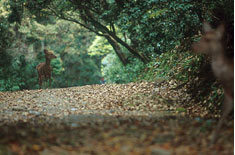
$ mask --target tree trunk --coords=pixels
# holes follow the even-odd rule
[[[69,18],[67,18],[63,15],[61,15],[52,10],[54,14],[55,15],[60,18],[77,23],[83,27],[97,34],[97,35],[105,37],[109,42],[112,46],[122,62],[123,62],[123,64],[127,63],[127,62],[122,55],[124,54],[119,55],[121,53],[116,51],[121,51],[118,43],[125,47],[126,49],[136,57],[146,64],[148,61],[149,63],[149,59],[143,55],[139,54],[139,52],[134,48],[129,45],[117,36],[114,32],[110,31],[107,27],[101,24],[101,23],[94,19],[92,13],[90,13],[89,9],[85,7],[82,7],[82,5],[79,5],[80,9],[83,11],[84,11],[80,17],[86,24],[82,24],[82,23],[75,19]],[[95,29],[88,26],[91,25],[96,28]],[[78,5],[76,2],[75,5]],[[108,35],[109,39],[107,37]],[[90,24],[87,23],[89,22]],[[103,33],[98,33],[101,32]],[[110,39],[111,36],[111,41]],[[118,46],[116,46],[117,44]]]
[[[89,11],[89,10],[84,11],[86,12],[87,20],[88,18],[90,23],[91,22],[94,27],[98,30],[102,32],[104,35],[105,36],[109,35],[108,36],[112,37],[112,39],[119,43],[123,46],[130,52],[135,56],[141,60],[142,62],[146,64],[149,60],[144,55],[140,55],[136,49],[130,46],[125,42],[118,37],[115,33],[111,31],[105,26],[100,23],[94,19],[93,18]]]
[[[111,45],[116,53],[120,60],[123,64],[123,65],[127,65],[128,63],[127,59],[126,59],[124,54],[122,52],[120,47],[116,41],[117,40],[114,40],[111,36],[107,35],[105,35],[105,37]]]
[[[144,55],[140,55],[136,49],[130,46],[125,42],[118,37],[116,35],[109,31],[108,33],[119,43],[122,45],[135,56],[141,60],[142,62],[146,64],[149,60]]]

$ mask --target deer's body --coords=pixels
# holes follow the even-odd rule
[[[52,53],[45,49],[44,50],[46,62],[40,63],[39,66],[38,64],[36,68],[38,73],[39,82],[40,88],[42,88],[42,84],[43,80],[47,80],[45,81],[49,80],[49,85],[51,85],[51,77],[52,67],[50,65],[51,59],[53,59],[57,57]]]
[[[221,55],[212,56],[212,68],[216,77],[217,77],[222,84],[223,87],[226,94],[233,98],[234,96],[234,67],[233,58],[232,60],[227,58],[222,52]]]
[[[214,132],[211,143],[213,144],[217,141],[220,130],[229,113],[233,110],[234,96],[234,60],[226,57],[223,44],[224,27],[225,26],[221,25],[216,29],[212,29],[209,24],[205,23],[203,26],[205,33],[199,42],[193,44],[193,51],[196,53],[203,53],[209,55],[211,58],[211,63],[212,69],[216,77],[221,83],[223,87],[224,91],[224,95],[223,112],[215,131]]]

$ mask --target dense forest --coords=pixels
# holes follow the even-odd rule
[[[198,1],[188,0],[177,1],[165,0],[150,0],[146,1],[140,0],[89,0],[71,1],[51,0],[1,0],[0,6],[0,91],[34,89],[39,89],[36,67],[39,63],[45,61],[43,49],[48,49],[53,52],[58,57],[51,62],[53,70],[52,75],[52,88],[56,88],[87,85],[91,84],[110,83],[126,83],[136,81],[157,81],[166,80],[173,77],[183,83],[187,83],[194,80],[196,77],[205,76],[204,72],[208,73],[209,68],[209,61],[206,57],[192,55],[191,48],[192,43],[200,38],[203,21],[210,22],[214,28],[222,22],[226,25],[226,37],[225,42],[228,55],[233,55],[233,33],[234,29],[233,20],[234,15],[232,1],[230,0],[217,0],[213,1],[203,0]],[[211,80],[202,82],[211,85],[215,81],[213,77],[210,77]],[[220,86],[218,84],[212,85],[214,91]],[[193,88],[201,86],[194,84]]]

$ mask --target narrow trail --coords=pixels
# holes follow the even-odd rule
[[[221,134],[223,136],[214,147],[208,147],[212,132],[216,124],[215,119],[208,119],[190,114],[186,112],[178,112],[183,102],[189,102],[190,96],[180,90],[170,90],[167,85],[157,85],[153,83],[141,82],[143,83],[92,85],[59,89],[28,90],[13,92],[0,92],[0,154],[40,154],[44,155],[61,154],[118,154],[154,154],[158,155],[183,154],[233,154],[233,121],[229,122]],[[207,111],[200,111],[202,117]],[[194,106],[197,111],[202,108]]]

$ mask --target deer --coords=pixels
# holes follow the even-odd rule
[[[56,56],[51,52],[50,52],[46,49],[44,49],[45,59],[46,61],[39,64],[39,66],[38,64],[36,68],[38,73],[38,80],[40,88],[42,88],[42,84],[43,80],[44,80],[48,81],[49,78],[49,85],[50,87],[51,85],[51,77],[52,67],[50,65],[51,60],[56,58]]]
[[[224,92],[224,97],[222,113],[221,117],[212,135],[212,138],[210,144],[211,145],[215,144],[219,137],[219,135],[220,131],[224,124],[228,116],[233,109],[234,103],[234,60],[232,59],[227,58],[225,54],[225,50],[223,41],[224,39],[225,28],[224,24],[219,25],[217,28],[213,29],[210,24],[205,22],[203,25],[203,29],[204,33],[201,38],[198,42],[193,43],[192,48],[195,53],[200,53],[208,55],[211,59],[211,64],[212,70],[215,76],[220,82],[222,85]]]

